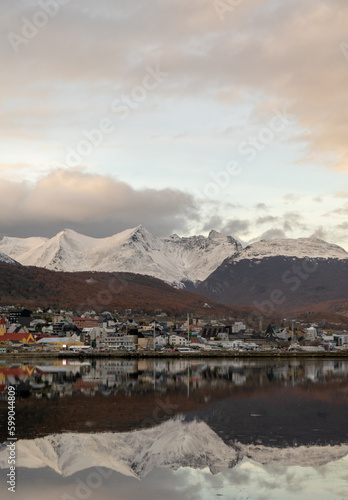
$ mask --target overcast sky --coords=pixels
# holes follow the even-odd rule
[[[92,236],[105,236],[142,224],[155,235],[181,234],[205,234],[213,228],[246,241],[261,237],[299,237],[315,235],[348,249],[348,35],[348,6],[346,0],[189,0],[2,0],[0,5],[2,42],[0,48],[2,67],[1,81],[0,233],[15,236],[52,236],[66,226]]]

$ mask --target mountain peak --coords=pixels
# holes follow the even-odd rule
[[[69,228],[64,228],[64,229],[56,234],[53,238],[58,238],[66,236],[69,237],[80,236],[84,236]]]
[[[221,233],[215,230],[212,230],[209,232],[208,239],[212,240],[215,239],[226,239],[227,237]]]

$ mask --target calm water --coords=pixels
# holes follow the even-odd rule
[[[0,364],[0,479],[1,498],[11,498],[7,482],[9,450],[7,446],[7,386],[16,386],[16,498],[21,499],[162,499],[209,499],[219,497],[229,499],[348,499],[348,362],[340,360],[292,360],[281,359],[215,360],[210,362],[195,360],[97,360],[89,361],[56,360]]]

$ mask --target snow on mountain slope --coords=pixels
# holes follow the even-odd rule
[[[210,467],[213,472],[230,467],[230,463],[236,463],[237,454],[235,450],[227,445],[203,422],[194,421],[187,424],[180,418],[165,422],[158,427],[118,434],[114,433],[82,434],[71,433],[57,434],[31,440],[21,440],[16,443],[17,467],[37,468],[48,467],[65,476],[69,476],[79,471],[95,466],[108,468],[125,475],[140,478],[144,478],[153,468],[164,467],[175,469],[186,466],[201,469]],[[8,468],[8,451],[5,445],[0,452],[0,468]]]
[[[181,237],[174,235],[167,237],[155,237],[141,226],[104,238],[92,238],[66,229],[50,239],[44,238],[3,238],[0,242],[0,250],[23,265],[31,265],[57,271],[76,272],[76,271],[129,272],[149,275],[160,279],[180,288],[187,282],[199,283],[209,277],[227,258],[229,263],[235,263],[247,259],[258,260],[270,257],[281,256],[303,258],[348,259],[348,253],[340,247],[315,238],[264,240],[252,244],[243,249],[240,244],[230,236],[225,236],[215,231],[211,231],[208,237],[201,236]]]
[[[227,237],[212,230],[207,239],[203,236],[196,236],[184,238],[174,235],[168,238],[155,237],[141,226],[105,238],[99,239],[82,235],[67,229],[50,239],[40,238],[28,238],[22,240],[18,238],[5,238],[0,241],[0,250],[6,251],[24,265],[32,265],[58,271],[99,271],[106,272],[123,271],[150,275],[180,287],[187,281],[197,282],[203,280],[221,264],[223,260],[241,249],[241,245],[231,237]]]
[[[70,476],[80,471],[94,467],[105,467],[127,476],[141,479],[156,468],[163,467],[175,470],[184,467],[201,470],[207,468],[214,474],[233,467],[242,462],[253,460],[261,464],[275,464],[279,466],[318,466],[346,457],[348,453],[348,445],[324,446],[304,446],[280,448],[257,445],[246,445],[236,442],[231,445],[226,444],[206,423],[199,421],[186,422],[180,417],[163,423],[157,427],[124,433],[108,433],[86,434],[71,433],[57,434],[31,440],[19,440],[16,445],[17,466],[32,469],[48,467],[64,476]],[[8,469],[8,451],[4,442],[0,451],[0,469]]]
[[[203,236],[181,237],[174,235],[168,238],[163,238],[164,243],[167,245],[169,255],[173,263],[183,276],[185,280],[196,282],[202,281],[214,271],[222,262],[221,258],[224,254],[227,257],[233,255],[243,247],[231,236],[225,236],[213,230],[212,229],[207,238]]]
[[[32,265],[58,271],[65,271],[86,270],[87,263],[85,259],[86,253],[95,246],[97,239],[85,236],[68,229],[66,229],[47,241],[29,256],[22,263],[26,265]]]
[[[174,235],[168,238],[155,237],[141,226],[104,239],[92,250],[86,254],[90,270],[101,271],[126,271],[153,276],[181,288],[183,282],[188,281],[196,282],[204,279],[221,264],[224,259],[234,254],[241,246],[232,238],[221,235],[217,236],[213,231],[207,238],[203,236],[196,236],[184,238]]]
[[[344,259],[348,259],[348,253],[342,248],[337,245],[328,243],[318,238],[300,238],[296,239],[261,240],[246,247],[235,255],[232,260],[236,262],[245,259],[261,259],[266,257],[287,256],[301,258],[309,257],[307,258]]]
[[[7,264],[15,264],[19,265],[19,262],[18,262],[7,255],[5,253],[1,252],[0,253],[0,263]]]
[[[42,247],[49,239],[41,237],[21,238],[17,238],[4,236],[0,242],[0,250],[14,259],[24,265],[34,265],[32,264],[26,264],[26,261],[31,258],[36,249]],[[35,256],[33,256],[31,260],[35,260]]]

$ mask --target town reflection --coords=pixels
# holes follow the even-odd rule
[[[109,359],[100,359],[89,361],[67,359],[24,361],[18,363],[2,361],[0,365],[0,398],[7,385],[16,385],[20,397],[67,397],[82,393],[92,397],[99,393],[106,396],[120,392],[130,395],[134,392],[155,390],[162,391],[168,388],[180,388],[184,386],[192,391],[204,387],[263,387],[268,384],[277,385],[305,385],[309,383],[330,383],[348,380],[348,361],[342,360],[298,359],[274,360],[223,360],[205,361],[180,359],[174,360],[143,359],[139,360]]]
[[[16,419],[18,483],[17,498],[41,500],[50,488],[50,499],[104,498],[137,499],[147,498],[210,499],[216,496],[243,499],[298,499],[315,498],[324,500],[346,498],[348,439],[347,419],[348,411],[348,362],[343,360],[301,359],[251,359],[233,360],[181,360],[166,359],[40,360],[17,363],[7,362],[0,365],[1,446],[0,451],[0,471],[2,479],[7,467],[6,432],[6,386],[15,385],[17,390]]]
[[[271,359],[263,360],[255,359],[201,361],[197,360],[120,359],[76,360],[67,359],[17,363],[9,362],[0,364],[0,406],[3,416],[6,410],[6,387],[10,385],[17,386],[17,438],[39,437],[56,432],[124,432],[146,427],[152,427],[178,415],[183,415],[187,421],[197,418],[204,421],[227,441],[236,439],[258,443],[279,445],[341,442],[347,438],[346,424],[348,397],[348,362],[344,360],[300,359]],[[5,429],[2,425],[1,443],[7,438]]]

